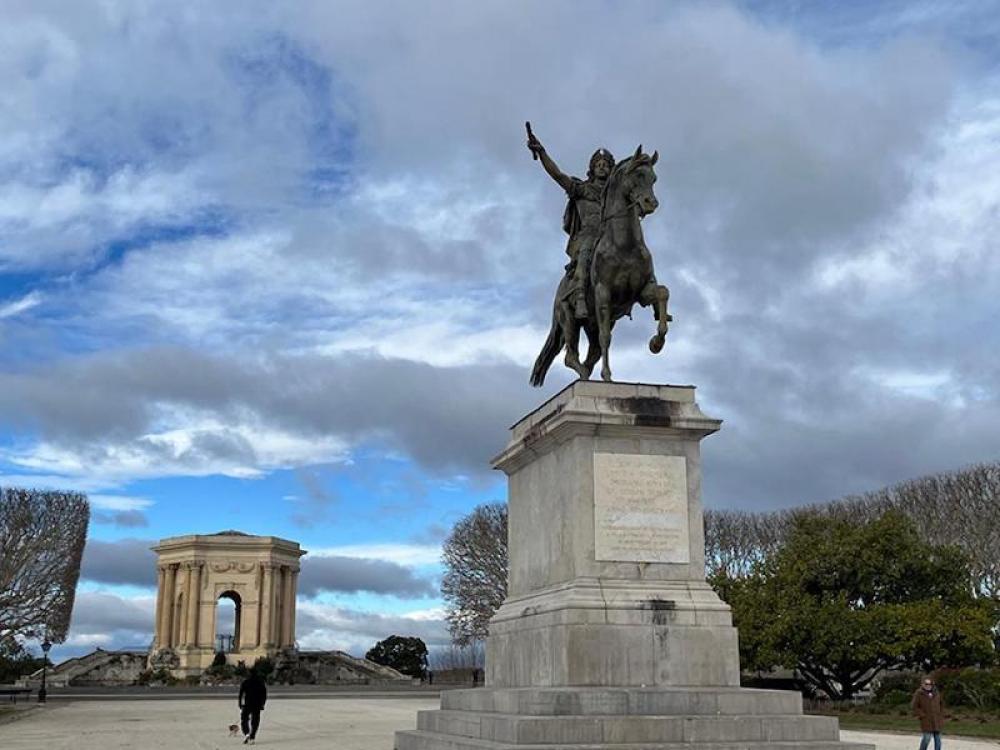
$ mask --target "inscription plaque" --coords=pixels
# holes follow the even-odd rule
[[[688,523],[688,497],[685,458],[676,456],[594,453],[595,555],[598,561],[690,563]]]

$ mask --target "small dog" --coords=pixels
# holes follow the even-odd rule
[[[240,728],[239,724],[231,724],[228,728],[230,737],[235,737],[239,736]]]

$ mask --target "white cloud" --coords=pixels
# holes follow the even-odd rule
[[[976,269],[979,286],[984,292],[1000,285],[1000,269],[991,261],[1000,214],[1000,150],[995,146],[1000,138],[1000,98],[977,98],[973,101],[963,100],[957,107],[948,128],[939,135],[935,156],[914,170],[915,187],[910,196],[886,222],[874,227],[862,243],[853,238],[852,243],[817,263],[815,281],[822,291],[848,291],[854,287],[876,297],[897,296],[925,288],[931,304],[941,290],[940,280],[955,276],[964,269]]]
[[[145,498],[119,495],[89,494],[88,499],[91,506],[96,509],[114,511],[134,511],[143,510],[153,505],[153,501]]]
[[[265,425],[252,418],[243,423],[224,424],[216,420],[193,418],[192,422],[179,427],[141,435],[134,440],[76,447],[66,447],[46,441],[13,450],[0,450],[0,458],[19,468],[61,478],[58,484],[110,488],[143,477],[220,475],[241,478],[257,478],[272,470],[303,465],[338,463],[348,458],[346,442],[336,437],[308,437]],[[182,410],[169,413],[171,420],[184,417]]]
[[[0,304],[0,320],[13,317],[33,308],[39,305],[44,300],[44,295],[36,291],[33,291],[20,298],[4,304]]]
[[[350,609],[310,602],[299,602],[297,612],[297,640],[301,649],[332,649],[343,650],[354,655],[361,656],[377,642],[393,635],[420,637],[430,647],[450,644],[451,640],[444,620],[419,612],[412,615],[385,615],[377,613]]]
[[[445,620],[446,611],[442,608],[431,608],[433,609],[417,610],[405,613],[401,616],[414,620],[421,621],[440,622]]]
[[[361,544],[319,548],[310,550],[310,555],[315,557],[332,556],[338,556],[388,561],[406,566],[435,565],[441,562],[441,549],[440,545],[386,543],[384,544]]]
[[[0,484],[7,486],[27,487],[45,490],[51,490],[73,492],[89,492],[93,490],[108,489],[111,484],[105,478],[93,477],[86,478],[46,474],[28,474],[6,473],[0,472]]]

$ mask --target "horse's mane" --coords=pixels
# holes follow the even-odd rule
[[[637,156],[633,155],[624,159],[617,164],[612,171],[604,188],[602,199],[602,218],[603,220],[608,203],[607,199],[611,194],[619,188],[619,184],[625,175],[633,169],[651,163],[652,157],[648,154],[640,152]]]

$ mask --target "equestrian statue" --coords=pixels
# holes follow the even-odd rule
[[[549,335],[533,367],[531,385],[541,386],[549,368],[560,351],[565,347],[565,365],[577,372],[581,379],[588,379],[598,361],[602,361],[601,376],[606,382],[612,379],[609,355],[612,329],[616,321],[631,312],[634,305],[653,306],[657,329],[648,345],[653,354],[662,351],[671,316],[667,313],[668,289],[656,281],[652,257],[643,237],[640,220],[657,209],[658,203],[653,191],[658,153],[644,154],[640,145],[632,156],[616,164],[610,152],[602,148],[593,153],[585,180],[563,174],[526,122],[529,149],[552,179],[564,189],[568,197],[563,226],[569,236],[566,251],[570,259],[556,292]],[[579,336],[581,329],[589,339],[587,357],[580,362]]]

